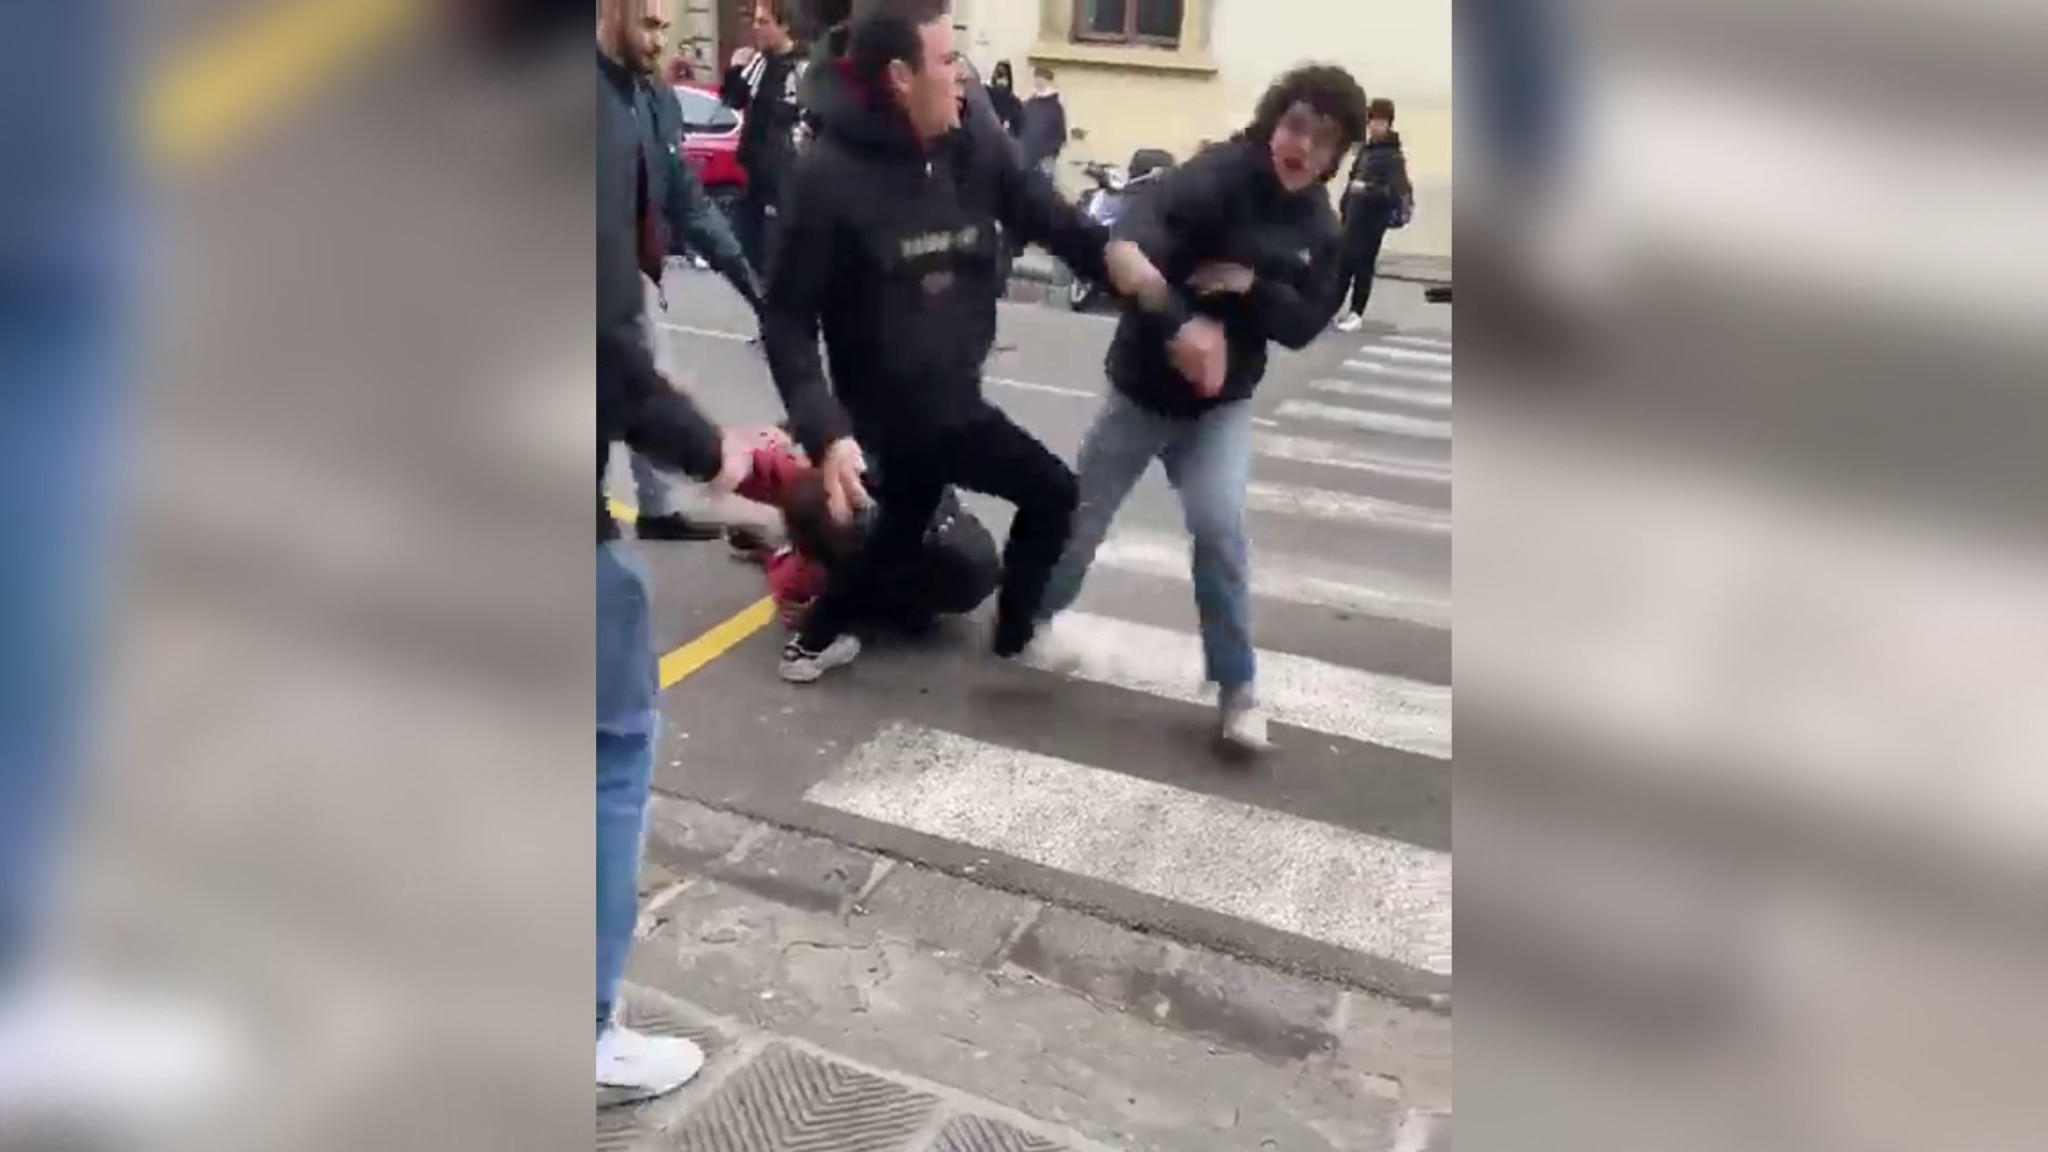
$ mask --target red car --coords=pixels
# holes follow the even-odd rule
[[[723,105],[712,87],[695,84],[678,84],[674,88],[682,109],[686,130],[684,145],[685,158],[699,177],[711,197],[727,210],[746,186],[746,174],[736,158],[744,115]]]

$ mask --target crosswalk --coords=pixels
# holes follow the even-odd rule
[[[1247,769],[1193,754],[1188,740],[1154,739],[1157,762],[1131,762],[1130,726],[1157,723],[1162,707],[1195,730],[1209,721],[1185,536],[1170,498],[1134,499],[1100,553],[1068,632],[1082,647],[1080,668],[1047,690],[1102,699],[1071,711],[1075,730],[1099,723],[1124,729],[1099,743],[1115,752],[1090,758],[1086,733],[1072,730],[1025,740],[995,711],[884,719],[870,738],[843,753],[803,795],[808,805],[1114,888],[1128,896],[1426,974],[1447,986],[1453,963],[1448,781],[1452,756],[1450,683],[1451,345],[1439,337],[1396,333],[1350,348],[1312,350],[1327,366],[1267,385],[1249,494],[1260,690],[1280,748],[1270,764]],[[1392,673],[1391,644],[1426,651],[1430,676]]]

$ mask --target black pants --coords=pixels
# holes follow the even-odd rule
[[[734,204],[731,224],[742,251],[757,277],[765,282],[775,222],[773,211],[776,206],[778,182],[768,174],[756,175],[750,173],[748,184]]]
[[[826,588],[806,617],[800,638],[805,648],[818,652],[886,600],[883,584],[916,560],[941,497],[948,484],[1005,499],[1017,506],[1004,552],[995,643],[997,654],[1012,655],[1028,643],[1046,584],[1066,544],[1078,498],[1075,476],[1065,463],[1000,411],[990,407],[968,423],[940,431],[883,439],[869,446],[881,475],[876,498],[880,509],[865,546],[853,559],[833,572]]]
[[[1373,286],[1376,264],[1387,229],[1383,213],[1362,210],[1355,213],[1346,225],[1343,278],[1339,288],[1349,292],[1348,309],[1352,314],[1362,316],[1366,310]]]

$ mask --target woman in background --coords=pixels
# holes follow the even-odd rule
[[[1021,134],[1022,101],[1015,91],[1012,66],[1006,59],[996,63],[991,73],[987,86],[990,102],[998,119],[1013,138]]]

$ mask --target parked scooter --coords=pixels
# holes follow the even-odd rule
[[[1156,149],[1141,149],[1134,153],[1130,168],[1090,160],[1083,165],[1083,174],[1094,186],[1083,191],[1076,205],[1085,215],[1108,228],[1114,228],[1129,198],[1142,193],[1146,185],[1157,180],[1173,168],[1175,161],[1170,153]],[[1098,304],[1103,292],[1098,286],[1076,277],[1069,281],[1068,301],[1073,311],[1086,311]]]

